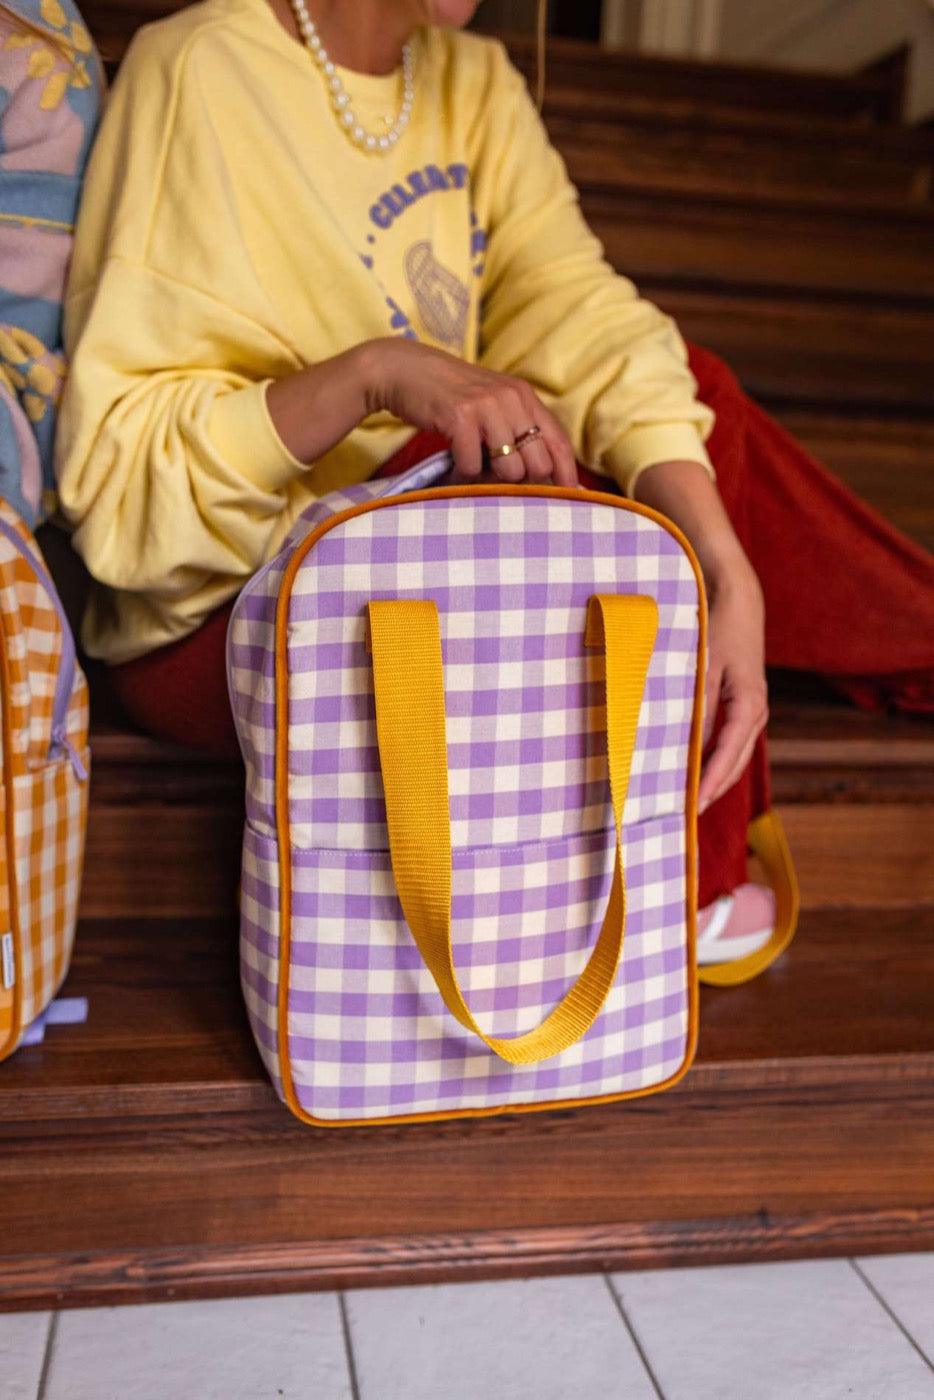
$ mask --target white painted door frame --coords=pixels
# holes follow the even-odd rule
[[[701,58],[714,56],[718,50],[723,0],[643,0],[640,30],[640,48],[649,52],[677,54]],[[604,0],[602,34],[603,42],[608,48],[621,44],[626,34],[626,0]]]

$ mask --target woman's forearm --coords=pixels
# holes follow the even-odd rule
[[[698,811],[703,812],[735,783],[751,759],[754,745],[768,718],[764,646],[764,605],[759,581],[732,527],[713,481],[702,466],[689,460],[658,463],[643,471],[636,482],[636,498],[664,514],[678,525],[693,546],[703,572],[709,607],[709,636],[706,676],[704,742],[710,738],[718,712],[724,719],[715,744],[705,761],[698,797]]]
[[[751,570],[714,483],[705,469],[699,463],[691,461],[670,461],[656,464],[642,471],[636,483],[635,498],[664,515],[680,528],[694,549],[709,588],[720,585],[735,571]]]
[[[369,412],[367,402],[370,373],[368,366],[371,354],[365,344],[286,376],[270,384],[267,390],[267,406],[276,431],[288,450],[302,462],[312,463],[332,448],[358,426]]]

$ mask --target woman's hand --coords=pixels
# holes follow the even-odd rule
[[[760,584],[743,554],[708,582],[709,627],[708,668],[706,682],[704,744],[709,740],[721,703],[725,714],[714,748],[705,762],[699,793],[698,807],[701,813],[736,783],[750,761],[755,743],[769,718],[764,656],[764,608]]]
[[[704,743],[710,738],[721,703],[724,709],[724,721],[704,766],[699,793],[699,811],[704,811],[738,780],[751,758],[755,742],[767,722],[768,712],[764,654],[764,606],[760,584],[732,528],[711,477],[699,463],[687,461],[660,462],[642,471],[636,482],[636,497],[676,522],[694,547],[704,576],[709,606],[708,674],[706,682]]]
[[[402,338],[383,338],[365,342],[343,353],[285,376],[267,386],[266,399],[270,417],[283,444],[301,462],[312,463],[327,452],[370,415],[384,411],[415,427],[439,432],[451,440],[456,472],[463,479],[476,479],[486,465],[485,454],[507,444],[511,447],[532,427],[540,432],[518,450],[488,461],[495,475],[506,482],[549,481],[572,488],[578,484],[575,456],[569,440],[557,420],[525,381],[477,367],[445,352]]]
[[[373,341],[361,348],[367,376],[367,412],[386,411],[418,428],[438,431],[451,440],[456,472],[461,479],[477,478],[486,466],[485,452],[509,445],[535,426],[540,434],[511,455],[492,458],[488,463],[496,477],[507,482],[550,481],[570,488],[578,484],[575,456],[568,437],[556,419],[525,381],[469,364],[450,354],[409,340],[394,338]]]

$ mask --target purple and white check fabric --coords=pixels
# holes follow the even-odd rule
[[[247,766],[248,802],[242,881],[242,980],[251,1023],[267,1068],[281,1092],[280,1053],[287,1055],[296,1096],[307,1114],[320,1120],[376,1119],[622,1094],[661,1085],[684,1065],[689,1031],[685,798],[698,650],[698,586],[688,557],[669,531],[642,515],[594,499],[486,494],[408,502],[400,492],[435,480],[440,466],[428,463],[406,478],[355,489],[310,510],[279,554],[249,585],[235,607],[227,648],[231,698]],[[613,842],[606,763],[602,656],[582,646],[587,602],[594,593],[648,593],[659,602],[659,630],[644,695],[625,811],[626,935],[618,976],[597,1022],[576,1046],[536,1066],[505,1065],[449,1015],[402,919],[389,860],[365,624],[366,605],[373,598],[431,598],[439,609],[443,647],[454,871],[453,930],[456,966],[469,1003],[487,1032],[517,1035],[538,1024],[581,971],[603,920],[612,872]],[[334,510],[392,491],[391,503],[333,525],[307,553],[296,575],[288,609],[290,850],[278,850],[275,817],[274,620],[283,572],[299,540]],[[281,860],[290,864],[292,891],[289,967],[279,960],[279,884]],[[288,1045],[278,1046],[277,1003],[281,977],[288,985]]]

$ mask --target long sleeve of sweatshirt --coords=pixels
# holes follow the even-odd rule
[[[214,140],[214,116],[199,90],[197,65],[143,36],[129,56],[114,91],[88,173],[65,312],[64,335],[71,366],[61,409],[57,448],[60,506],[74,526],[74,543],[99,583],[124,596],[137,627],[115,629],[110,596],[97,592],[88,621],[92,648],[117,659],[189,631],[263,562],[288,501],[284,487],[307,469],[284,448],[267,413],[265,389],[270,377],[299,367],[298,356],[281,336],[238,240],[224,238],[223,219],[235,218],[223,157]],[[214,220],[219,242],[213,267],[202,220]],[[180,198],[180,181],[190,182],[192,199]],[[225,300],[224,279],[238,291]]]
[[[481,358],[489,368],[527,379],[557,414],[584,462],[614,479],[630,495],[643,468],[665,460],[693,460],[713,471],[703,443],[712,426],[713,414],[695,398],[696,384],[688,368],[685,345],[672,320],[639,296],[631,280],[617,274],[604,258],[602,246],[587,227],[561,157],[551,145],[524,81],[502,55],[503,71],[496,81],[499,118],[496,131],[510,133],[499,160],[490,162],[488,202],[491,211],[485,251],[485,298],[481,332]]]

